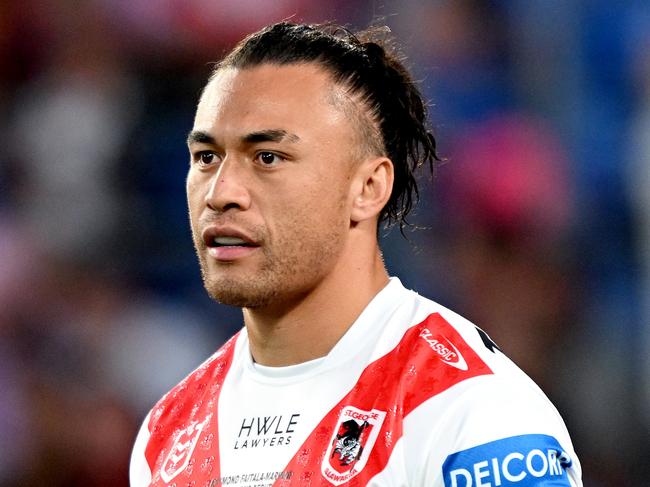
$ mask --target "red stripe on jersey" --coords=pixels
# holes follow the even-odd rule
[[[386,467],[395,444],[402,435],[403,419],[422,403],[456,384],[469,378],[493,373],[490,369],[452,326],[436,312],[407,331],[398,345],[391,351],[366,367],[353,388],[319,423],[283,471],[291,474],[291,480],[278,479],[274,486],[321,485],[337,485],[362,486]],[[355,443],[362,448],[353,449]]]
[[[220,478],[217,411],[220,392],[225,378],[231,365],[238,333],[233,337],[215,354],[198,369],[180,383],[161,399],[153,409],[148,426],[150,433],[150,438],[145,450],[145,457],[152,473],[151,487],[170,485],[190,485],[187,480]]]

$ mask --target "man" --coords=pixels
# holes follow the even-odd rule
[[[215,300],[243,308],[245,327],[205,363],[162,398],[147,417],[134,446],[131,470],[132,486],[376,485],[444,486],[581,485],[579,464],[561,417],[533,382],[505,357],[483,332],[451,311],[408,290],[386,273],[377,240],[379,223],[403,223],[417,193],[413,172],[420,164],[435,162],[435,141],[427,129],[425,105],[404,66],[376,42],[331,28],[279,23],[247,37],[217,66],[201,97],[188,143],[191,157],[187,188],[192,231],[206,289]]]

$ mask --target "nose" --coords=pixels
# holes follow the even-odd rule
[[[251,199],[249,191],[247,187],[247,180],[246,176],[241,169],[241,165],[234,160],[226,158],[222,162],[210,181],[210,185],[205,197],[205,204],[214,211],[222,213],[230,209],[246,210],[250,207]]]

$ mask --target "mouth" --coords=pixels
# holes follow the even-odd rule
[[[209,255],[219,261],[226,262],[230,262],[247,256],[260,247],[260,244],[243,233],[233,229],[213,227],[209,227],[203,233],[202,238]]]
[[[236,237],[224,236],[214,237],[211,241],[206,242],[207,247],[211,248],[228,247],[257,247],[258,245],[247,241],[242,238]]]

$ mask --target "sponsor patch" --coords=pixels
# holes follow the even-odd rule
[[[429,328],[423,328],[419,335],[439,357],[442,362],[448,365],[463,371],[467,371],[468,369],[467,363],[458,349],[442,334],[432,332]]]
[[[443,465],[444,487],[531,487],[543,485],[570,486],[566,471],[573,462],[554,437],[546,435],[536,434],[516,436],[498,440],[455,453],[448,456]]]
[[[346,406],[341,412],[329,444],[326,455],[321,466],[322,475],[333,484],[338,485],[348,481],[362,471],[367,462],[370,453],[375,443],[385,417],[386,413],[375,409],[368,411],[362,410],[352,406]]]

